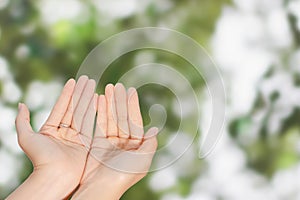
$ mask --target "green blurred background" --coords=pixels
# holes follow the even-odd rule
[[[62,86],[68,78],[75,77],[80,65],[91,50],[101,42],[114,34],[133,28],[151,26],[167,27],[181,32],[193,38],[208,51],[222,72],[227,95],[226,121],[222,137],[213,153],[205,159],[200,160],[198,156],[203,128],[206,124],[209,110],[207,105],[209,101],[205,91],[205,84],[186,61],[172,53],[154,50],[142,50],[131,52],[117,59],[104,74],[97,91],[102,92],[106,83],[116,83],[121,76],[135,65],[145,62],[165,63],[187,77],[195,91],[200,91],[201,114],[199,134],[192,146],[178,162],[167,168],[150,174],[126,193],[121,199],[205,200],[218,199],[300,199],[300,131],[299,127],[300,111],[300,27],[300,0],[157,0],[113,0],[109,1],[57,0],[0,0],[0,200],[4,198],[27,178],[32,169],[30,161],[26,158],[17,144],[14,123],[18,102],[23,101],[30,107],[33,127],[37,131],[46,118],[57,97]],[[166,108],[168,118],[158,141],[162,147],[176,132],[180,118],[174,110],[174,95],[166,88],[158,86],[142,86],[139,91],[145,124],[149,123],[148,108],[158,102]],[[188,140],[196,133],[190,133],[188,126],[182,140]],[[172,156],[177,149],[171,146],[163,156]],[[156,158],[156,162],[165,158]]]

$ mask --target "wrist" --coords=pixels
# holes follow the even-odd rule
[[[99,170],[87,181],[87,185],[91,185],[97,183],[97,185],[101,185],[108,188],[108,189],[113,188],[119,188],[121,192],[125,193],[124,192],[137,182],[136,180],[138,179],[139,175],[137,174],[123,172],[104,166],[103,167],[103,168]]]
[[[73,200],[82,199],[90,199],[88,200],[97,199],[105,199],[116,200],[120,199],[123,194],[134,184],[134,176],[131,174],[122,173],[102,166],[102,168],[93,172],[90,176],[85,179],[76,192],[72,198]]]
[[[52,167],[34,167],[34,169],[31,175],[30,176],[38,177],[42,177],[44,179],[50,180],[48,181],[51,182],[51,180],[55,180],[60,182],[60,186],[65,187],[63,188],[69,187],[72,185],[78,186],[81,176],[81,174],[75,174],[70,170]]]
[[[12,200],[25,199],[33,199],[31,200],[40,199],[48,200],[57,199],[63,199],[67,196],[76,188],[77,184],[75,183],[71,183],[71,180],[68,176],[65,180],[64,176],[59,172],[46,169],[34,169],[34,170],[21,186],[16,189],[6,200],[14,199]]]

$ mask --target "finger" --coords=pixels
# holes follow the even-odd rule
[[[118,121],[118,136],[122,138],[129,138],[130,134],[129,133],[128,121],[127,104],[127,94],[125,89],[123,85],[119,83],[115,85],[115,95],[116,109]]]
[[[97,94],[94,94],[94,96],[90,102],[87,110],[84,117],[81,130],[81,134],[82,134],[88,138],[92,138],[93,131],[94,127],[95,118],[97,106],[97,102],[98,96]]]
[[[74,92],[70,102],[68,106],[68,108],[61,122],[62,123],[67,125],[71,125],[72,120],[74,112],[74,110],[78,104],[80,97],[81,96],[86,85],[88,81],[88,77],[86,76],[81,76],[78,80],[74,90]]]
[[[21,103],[19,105],[19,112],[16,118],[16,122],[15,120],[19,144],[22,144],[27,137],[32,135],[34,133],[30,124],[30,114],[28,109],[26,105]]]
[[[84,116],[88,109],[90,103],[94,95],[94,91],[95,89],[96,83],[94,80],[90,79],[87,83],[82,94],[81,95],[77,106],[76,106],[72,120],[71,127],[75,130],[80,131],[82,126]]]
[[[104,95],[100,95],[98,99],[98,104],[97,121],[95,135],[95,137],[106,137],[107,135],[107,111],[106,107],[107,107],[106,103],[106,99]]]
[[[58,127],[67,110],[69,104],[74,90],[75,85],[75,81],[74,79],[70,79],[65,85],[60,96],[55,105],[52,111],[45,124],[51,126]]]
[[[134,139],[142,139],[143,137],[144,132],[143,127],[143,122],[140,110],[139,101],[137,92],[135,88],[129,88],[128,93],[128,121],[130,133],[130,137]]]
[[[158,128],[154,127],[152,127],[152,128],[148,130],[144,137],[143,141],[138,151],[144,153],[155,153],[155,152],[157,148],[158,144],[157,140]]]
[[[115,104],[114,91],[114,87],[112,84],[108,84],[105,89],[105,93],[107,106],[107,136],[110,137],[116,137],[118,136],[117,119]]]

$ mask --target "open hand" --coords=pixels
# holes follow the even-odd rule
[[[85,167],[87,157],[92,139],[97,100],[97,95],[94,94],[95,84],[95,80],[90,80],[85,76],[81,76],[77,83],[72,79],[66,83],[60,96],[49,117],[38,133],[36,133],[31,129],[29,112],[27,108],[24,104],[19,104],[19,113],[16,120],[16,124],[19,144],[33,163],[34,169],[33,173],[38,173],[43,175],[45,179],[50,176],[58,177],[56,188],[62,188],[64,191],[57,196],[66,197],[76,188],[79,183]]]
[[[93,141],[91,147],[82,181],[79,189],[73,198],[76,199],[96,199],[100,196],[104,199],[119,199],[122,194],[130,187],[144,177],[147,173],[151,164],[153,156],[157,147],[157,142],[156,135],[158,131],[157,128],[151,128],[144,136],[143,122],[140,110],[138,97],[136,89],[130,88],[127,92],[122,84],[117,83],[115,87],[111,84],[106,86],[105,95],[100,95],[98,99],[98,113],[96,123],[96,128]],[[95,191],[89,190],[89,188],[95,188]],[[97,195],[98,192],[102,193]]]

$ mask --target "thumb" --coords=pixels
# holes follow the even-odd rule
[[[16,122],[16,128],[18,136],[19,143],[25,142],[23,141],[29,136],[33,134],[33,132],[32,128],[30,124],[30,114],[28,109],[26,105],[22,103],[19,103],[19,111],[17,116],[16,119],[15,124]]]
[[[139,152],[148,153],[154,153],[156,151],[158,143],[157,140],[158,128],[154,127],[152,127],[152,128],[148,130],[146,134],[144,136],[144,140],[142,144],[139,149],[141,151]]]

